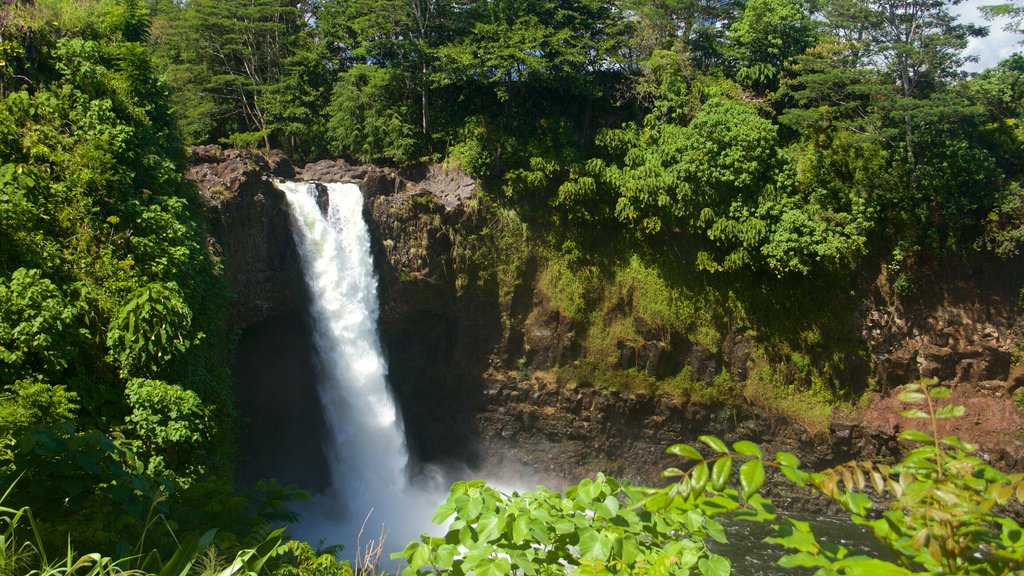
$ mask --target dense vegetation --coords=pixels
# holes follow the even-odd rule
[[[786,568],[816,569],[815,575],[907,576],[913,574],[1019,574],[1024,565],[1024,533],[1017,521],[1005,514],[1007,504],[1024,502],[1024,474],[1007,475],[987,465],[969,445],[956,438],[907,429],[899,438],[914,445],[905,458],[894,465],[857,461],[816,473],[804,471],[795,455],[779,451],[771,459],[753,442],[741,440],[729,447],[722,439],[706,435],[699,437],[704,453],[688,443],[670,446],[667,453],[681,458],[680,468],[668,468],[663,475],[674,480],[667,487],[651,488],[620,483],[598,474],[559,494],[542,488],[534,492],[504,494],[480,481],[457,482],[433,518],[437,524],[450,520],[444,536],[420,538],[395,555],[409,562],[403,576],[411,576],[422,570],[445,575],[563,574],[600,575],[625,574],[697,574],[704,576],[729,576],[732,565],[708,544],[728,544],[727,531],[717,519],[726,518],[731,522],[771,522],[779,534],[765,540],[781,546],[778,564]],[[834,499],[855,523],[868,527],[891,552],[891,557],[873,557],[835,542],[820,542],[813,533],[813,523],[778,514],[771,501],[760,493],[770,470],[799,486],[811,487]],[[907,404],[906,416],[928,421],[934,427],[938,421],[963,415],[963,407],[946,402],[951,392],[930,380],[906,385],[897,396]],[[868,493],[885,499],[885,511],[878,511]]]
[[[93,557],[82,570],[187,573],[202,552],[207,573],[271,570],[284,574],[337,573],[345,568],[301,543],[284,544],[270,524],[290,518],[279,506],[294,494],[271,483],[242,498],[231,485],[235,416],[225,367],[231,341],[225,329],[226,289],[207,240],[197,195],[183,177],[186,144],[211,143],[283,149],[298,160],[334,155],[400,165],[441,160],[476,175],[503,216],[489,238],[467,238],[463,249],[492,254],[507,291],[529,249],[542,255],[538,283],[560,311],[581,321],[587,360],[561,371],[559,378],[607,380],[624,344],[642,340],[642,330],[683,333],[689,342],[714,349],[727,330],[758,333],[754,382],[791,402],[794,394],[842,395],[846,365],[863,351],[849,347],[842,305],[858,267],[878,263],[903,294],[915,289],[908,269],[924,260],[1017,255],[1023,240],[1024,58],[1018,56],[972,78],[960,72],[967,40],[983,31],[957,22],[941,0],[752,0],[736,2],[664,0],[309,0],[16,0],[0,4],[0,470],[6,504],[32,507],[1,509],[0,573],[75,573],[76,550],[107,550],[122,561]],[[440,515],[457,514],[455,540],[469,549],[505,537],[504,548],[456,558],[450,541],[411,544],[406,559],[444,572],[475,560],[477,573],[504,573],[511,561],[551,546],[584,572],[604,573],[606,559],[634,572],[640,559],[651,569],[729,573],[702,542],[718,533],[709,506],[752,506],[758,518],[771,513],[755,495],[768,464],[837,498],[917,569],[989,574],[1020,567],[1020,528],[991,509],[1020,491],[1021,480],[988,468],[957,440],[907,436],[926,445],[886,471],[861,464],[811,477],[784,455],[765,461],[755,446],[704,440],[718,456],[705,458],[688,446],[674,451],[698,462],[667,489],[644,492],[601,478],[570,491],[575,504],[549,493],[506,498],[478,484],[459,484]],[[788,561],[848,573],[880,569],[869,561],[848,562],[836,547],[816,544],[796,522],[779,540],[799,551]],[[903,503],[879,522],[852,488],[875,478]],[[653,381],[695,393],[694,374],[632,374]],[[732,461],[740,462],[739,491],[726,489]],[[932,401],[934,390],[923,385],[905,398]],[[553,520],[547,527],[523,521],[542,510]],[[977,549],[1004,555],[972,564]],[[1020,8],[993,8],[1020,23]],[[715,386],[731,391],[731,374],[722,373]],[[934,516],[913,516],[921,501]],[[808,289],[826,302],[807,302]]]
[[[227,291],[216,256],[210,251],[197,192],[183,178],[185,151],[165,86],[151,66],[148,44],[149,11],[143,3],[99,0],[92,2],[5,3],[0,12],[0,372],[0,476],[5,505],[31,506],[31,518],[7,508],[0,554],[0,573],[69,572],[80,550],[104,550],[129,559],[115,566],[106,559],[96,565],[111,573],[138,567],[156,571],[182,545],[202,543],[210,566],[239,548],[265,541],[274,523],[287,519],[279,507],[294,494],[271,483],[249,498],[236,494],[230,477],[235,416],[226,366],[230,350],[225,325]],[[220,526],[222,532],[189,539],[187,533]],[[266,558],[249,554],[240,565],[253,569]],[[291,544],[292,553],[317,558],[310,547]],[[67,541],[73,528],[74,552]],[[265,548],[281,540],[276,533]]]
[[[651,340],[638,325],[717,353],[727,332],[755,337],[754,396],[791,396],[786,387],[811,392],[826,404],[871,385],[864,373],[866,352],[851,333],[849,292],[867,270],[884,271],[888,285],[903,296],[915,291],[914,271],[981,255],[1016,256],[1021,242],[1021,133],[1023,60],[1016,56],[973,78],[962,72],[966,43],[986,31],[957,21],[949,1],[752,0],[744,2],[598,0],[509,2],[489,0],[316,0],[295,5],[281,0],[153,2],[152,51],[156,67],[165,73],[186,140],[281,148],[298,160],[331,156],[401,165],[433,160],[460,167],[480,179],[490,201],[527,226],[528,256],[541,262],[541,284],[559,310],[580,326],[586,364],[563,378],[601,380],[601,373],[623,369],[619,351]],[[703,377],[654,370],[652,387],[693,389]],[[484,248],[468,240],[463,245],[478,254]],[[993,12],[1015,14],[1013,5]]]
[[[158,67],[166,72],[188,141],[277,146],[300,158],[339,154],[361,160],[406,163],[432,159],[459,163],[533,218],[569,226],[579,235],[612,229],[645,247],[684,246],[697,270],[766,272],[781,276],[847,270],[873,249],[910,259],[917,252],[986,246],[1006,254],[1017,250],[1011,227],[1018,198],[1021,62],[1016,57],[973,79],[961,72],[967,40],[986,31],[955,21],[949,1],[872,2],[769,0],[721,3],[703,2],[420,0],[366,1],[317,0],[296,6],[279,0],[166,2],[155,2],[151,44]]]

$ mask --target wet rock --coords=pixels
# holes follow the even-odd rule
[[[273,176],[286,179],[294,179],[296,176],[296,170],[290,159],[282,151],[274,149],[269,152],[267,157],[270,167],[270,171]]]
[[[875,374],[884,391],[918,380],[920,376],[916,358],[916,350],[911,346],[907,346],[883,355],[877,359]]]
[[[297,177],[304,180],[314,180],[326,183],[345,182],[353,183],[361,181],[366,175],[370,168],[363,166],[352,166],[342,159],[324,160],[308,164],[301,169],[297,171]]]
[[[701,345],[694,345],[686,359],[686,365],[689,369],[695,381],[700,381],[710,384],[719,371],[719,364],[718,359],[714,353],[709,349]]]

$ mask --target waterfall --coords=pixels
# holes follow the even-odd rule
[[[351,537],[353,524],[357,528],[373,509],[368,526],[372,529],[393,520],[401,522],[403,517],[388,518],[390,508],[408,492],[405,469],[408,459],[401,422],[387,386],[386,367],[377,332],[378,301],[368,230],[362,217],[363,197],[358,187],[351,184],[327,184],[328,210],[325,218],[317,202],[317,184],[308,182],[277,182],[277,186],[285,193],[290,208],[293,232],[303,265],[305,279],[310,290],[315,343],[321,366],[318,388],[330,435],[325,447],[331,466],[332,492],[317,499],[313,514],[332,526],[345,525],[333,532],[340,537]]]
[[[303,516],[293,535],[308,541],[345,545],[349,559],[356,559],[386,538],[386,545],[381,545],[382,565],[396,571],[397,566],[387,560],[387,552],[400,549],[430,528],[433,511],[448,496],[443,477],[469,473],[462,469],[424,470],[414,484],[408,483],[406,468],[408,458],[401,421],[388,389],[385,364],[377,332],[378,301],[368,230],[362,217],[363,197],[357,186],[349,184],[327,184],[328,206],[326,218],[320,209],[316,182],[276,182],[276,186],[284,192],[290,208],[293,232],[310,292],[316,351],[321,365],[318,388],[330,436],[325,443],[331,474],[332,489],[316,496],[307,508],[299,511]],[[521,479],[522,475],[512,470],[506,476]]]

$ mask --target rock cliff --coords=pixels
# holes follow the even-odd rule
[[[1015,369],[1013,355],[1021,343],[1022,329],[1015,296],[1023,281],[1014,266],[991,260],[925,274],[914,297],[896,296],[884,272],[871,274],[853,296],[860,303],[849,319],[866,354],[859,385],[876,389],[853,415],[835,415],[828,436],[810,436],[798,424],[762,413],[742,400],[718,406],[653,393],[600,391],[585,381],[563,382],[557,369],[577,362],[583,354],[579,323],[555,305],[537,281],[539,265],[535,254],[518,261],[488,243],[500,212],[480,210],[474,182],[460,172],[431,167],[407,172],[327,160],[296,169],[282,157],[206,147],[195,150],[190,174],[207,203],[212,230],[234,293],[233,324],[242,332],[271,318],[304,313],[305,294],[281,196],[269,181],[274,176],[359,184],[367,200],[365,208],[379,277],[380,331],[390,365],[390,380],[404,414],[411,451],[420,463],[452,459],[476,464],[498,460],[528,466],[556,478],[574,478],[598,469],[650,483],[667,464],[662,451],[671,443],[709,432],[730,439],[750,438],[797,453],[812,466],[828,466],[856,457],[893,457],[901,450],[894,438],[907,423],[884,393],[896,385],[933,375],[953,385],[957,399],[968,405],[968,415],[953,431],[982,442],[988,456],[1013,468],[1024,466],[1023,419],[1011,396],[1024,381],[1024,370]],[[686,369],[695,381],[709,383],[724,370],[738,383],[747,379],[755,335],[726,327],[711,345],[693,343],[677,334],[666,334],[634,318],[632,330],[641,340],[619,343],[617,368],[658,378]],[[503,262],[515,281],[502,283],[483,266]],[[490,261],[476,253],[490,246]]]

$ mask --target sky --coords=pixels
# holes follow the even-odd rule
[[[977,72],[993,66],[1016,52],[1021,51],[1024,47],[1019,44],[1022,36],[1002,30],[1006,20],[986,21],[979,12],[978,7],[985,5],[1002,3],[1006,0],[966,0],[952,8],[952,12],[958,14],[962,21],[989,27],[989,34],[986,38],[976,39],[971,39],[966,53],[978,56],[979,62],[965,64],[964,70],[971,72]]]

